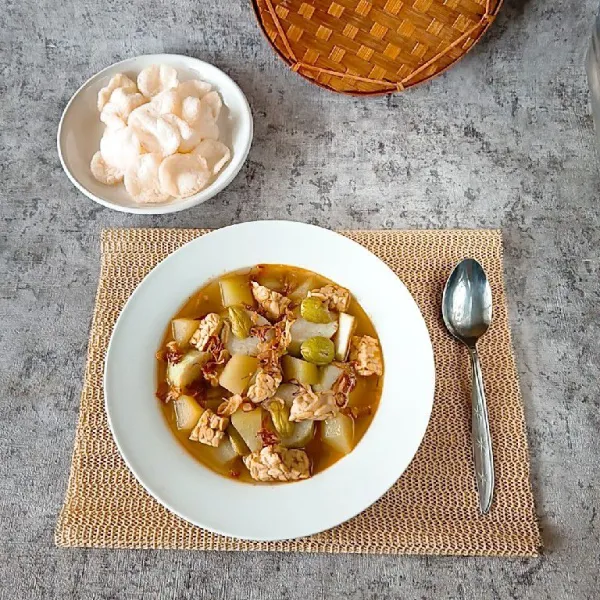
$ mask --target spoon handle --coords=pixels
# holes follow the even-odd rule
[[[472,370],[472,438],[476,478],[479,500],[479,506],[482,514],[487,514],[492,503],[494,487],[494,471],[492,447],[483,380],[478,353],[474,345],[469,348]]]

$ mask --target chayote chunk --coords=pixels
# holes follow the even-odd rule
[[[315,364],[288,355],[284,355],[281,360],[284,381],[287,382],[294,381],[302,385],[313,385],[319,382],[319,370]]]
[[[246,444],[243,438],[240,434],[231,423],[226,431],[229,436],[229,439],[234,450],[240,456],[244,456],[250,453],[250,450]]]
[[[220,280],[219,283],[223,305],[226,307],[238,305],[242,305],[251,307],[255,305],[255,301],[251,292],[249,280],[247,275],[233,275]]]

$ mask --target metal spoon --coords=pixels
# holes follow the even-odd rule
[[[485,515],[489,510],[493,499],[494,481],[493,455],[483,381],[476,343],[479,338],[487,331],[492,319],[492,299],[490,286],[482,266],[475,259],[464,259],[453,270],[446,284],[443,295],[442,308],[443,319],[448,330],[453,336],[467,346],[471,360],[472,374],[472,439],[480,512]]]

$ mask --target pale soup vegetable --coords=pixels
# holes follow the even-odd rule
[[[353,450],[371,422],[381,395],[383,363],[378,337],[368,317],[349,291],[312,272],[284,265],[259,265],[250,269],[225,275],[202,288],[190,298],[171,322],[158,353],[158,396],[168,423],[178,439],[194,457],[220,474],[248,481],[275,482],[305,479],[323,470]]]

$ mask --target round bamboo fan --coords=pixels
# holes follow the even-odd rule
[[[397,92],[430,79],[448,68],[468,52],[492,23],[503,0],[253,0],[257,17],[272,46],[292,69],[307,79],[327,89],[342,93],[364,95],[375,95]]]

